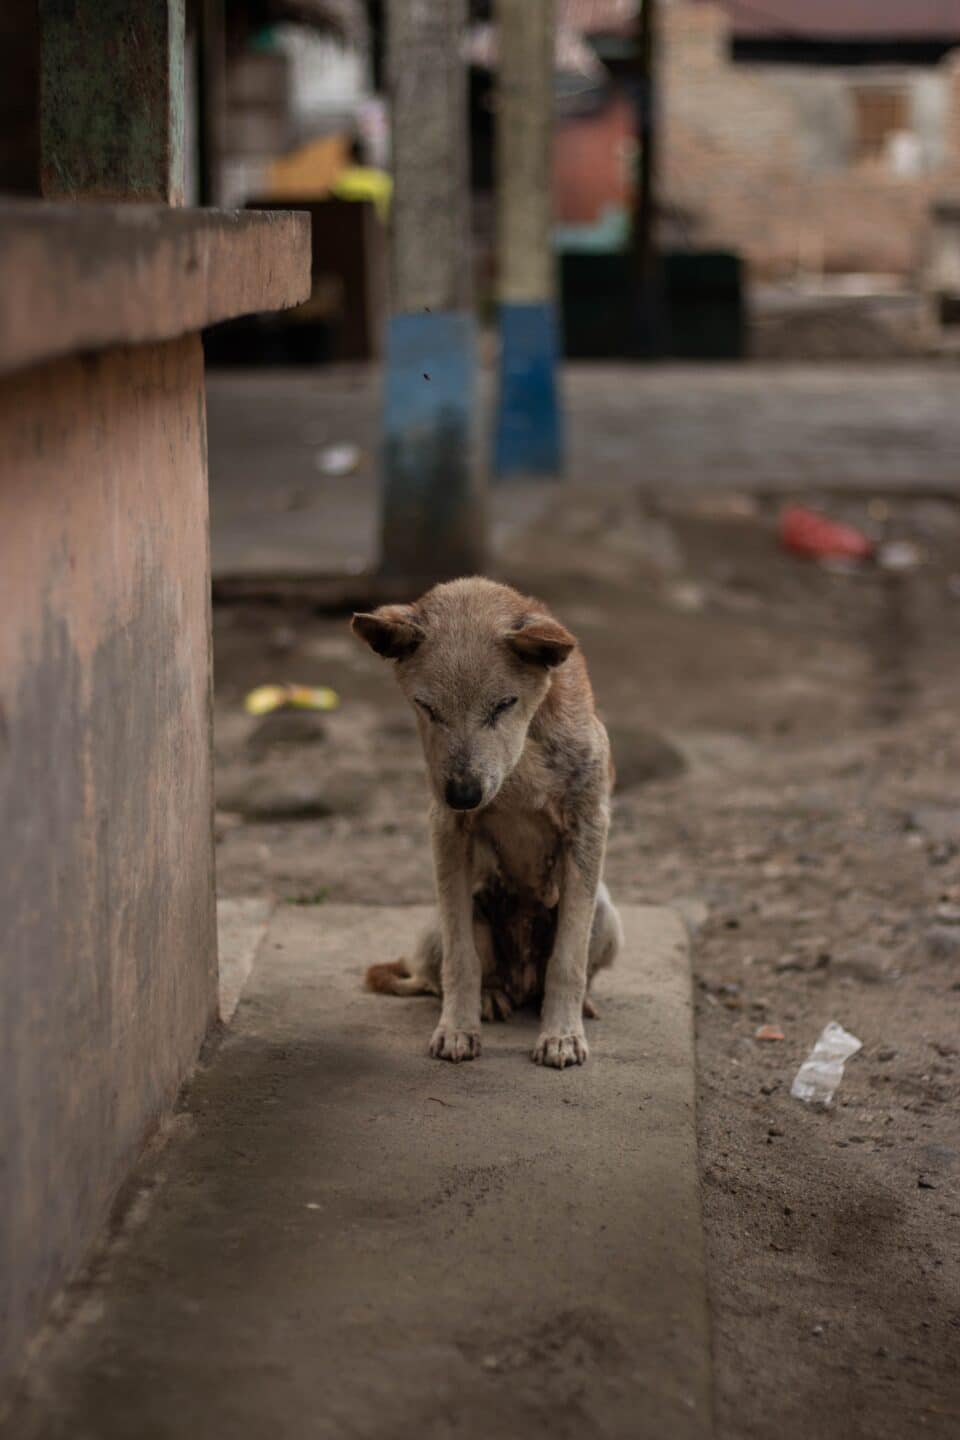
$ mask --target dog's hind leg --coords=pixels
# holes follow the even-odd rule
[[[613,904],[605,883],[601,882],[598,888],[597,901],[592,924],[588,957],[588,988],[598,970],[611,967],[623,944],[623,930],[619,915]],[[597,1018],[598,1012],[588,992],[584,999],[583,1013],[586,1018]]]
[[[474,906],[474,940],[482,969],[481,1016],[484,1022],[505,1021],[512,1015],[513,1004],[502,986],[497,965],[491,924]]]
[[[367,970],[365,980],[366,987],[375,992],[406,996],[424,994],[441,995],[440,979],[442,955],[441,939],[438,927],[434,924],[423,932],[417,944],[412,961],[402,958],[394,962],[374,965]]]

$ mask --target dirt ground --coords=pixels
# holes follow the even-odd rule
[[[620,773],[606,873],[615,899],[680,903],[695,935],[702,1184],[714,1327],[718,1433],[725,1440],[817,1440],[960,1435],[960,773],[957,766],[960,677],[960,505],[936,496],[884,500],[807,494],[834,514],[917,543],[924,561],[908,573],[836,572],[783,555],[775,542],[779,497],[686,490],[672,505],[619,489],[566,492],[551,516],[512,540],[497,569],[545,598],[581,637]],[[344,618],[260,604],[215,610],[219,884],[223,895],[271,892],[290,904],[415,902],[432,897],[416,730],[385,667],[349,637]],[[789,1096],[791,1079],[825,1023],[835,1018],[862,1040],[830,1112],[811,1110]],[[254,684],[285,679],[334,685],[343,699],[336,714],[246,717],[241,699]],[[757,1040],[763,1024],[781,1028],[783,1040]]]

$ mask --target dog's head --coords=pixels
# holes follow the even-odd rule
[[[413,605],[390,605],[353,616],[352,629],[378,654],[395,662],[399,685],[416,712],[431,784],[437,799],[455,810],[472,811],[490,804],[520,759],[531,721],[550,688],[552,671],[568,659],[577,641],[560,623],[510,588],[480,578],[440,584]]]

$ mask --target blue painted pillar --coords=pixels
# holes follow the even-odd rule
[[[383,482],[381,521],[382,567],[388,573],[408,578],[413,585],[482,569],[486,549],[482,484],[478,468],[474,419],[477,378],[476,324],[471,303],[466,71],[462,51],[467,14],[466,0],[387,0],[387,29],[394,182],[391,246],[391,309],[385,359]]]
[[[387,337],[384,416],[384,450],[385,482],[382,513],[383,569],[418,583],[482,570],[484,554],[483,500],[475,458],[474,411],[477,371],[476,325],[472,313],[451,310],[438,313],[401,314],[391,317]]]
[[[559,332],[556,302],[555,264],[551,241],[552,204],[553,91],[555,28],[553,0],[497,0],[498,46],[497,119],[498,284],[501,348],[493,467],[498,477],[559,477],[563,467],[563,430],[558,380]]]

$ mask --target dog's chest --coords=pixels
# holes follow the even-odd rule
[[[536,900],[550,908],[557,904],[559,897],[560,832],[556,822],[546,810],[494,806],[484,812],[475,832],[475,881],[481,885],[495,874],[512,891]]]

